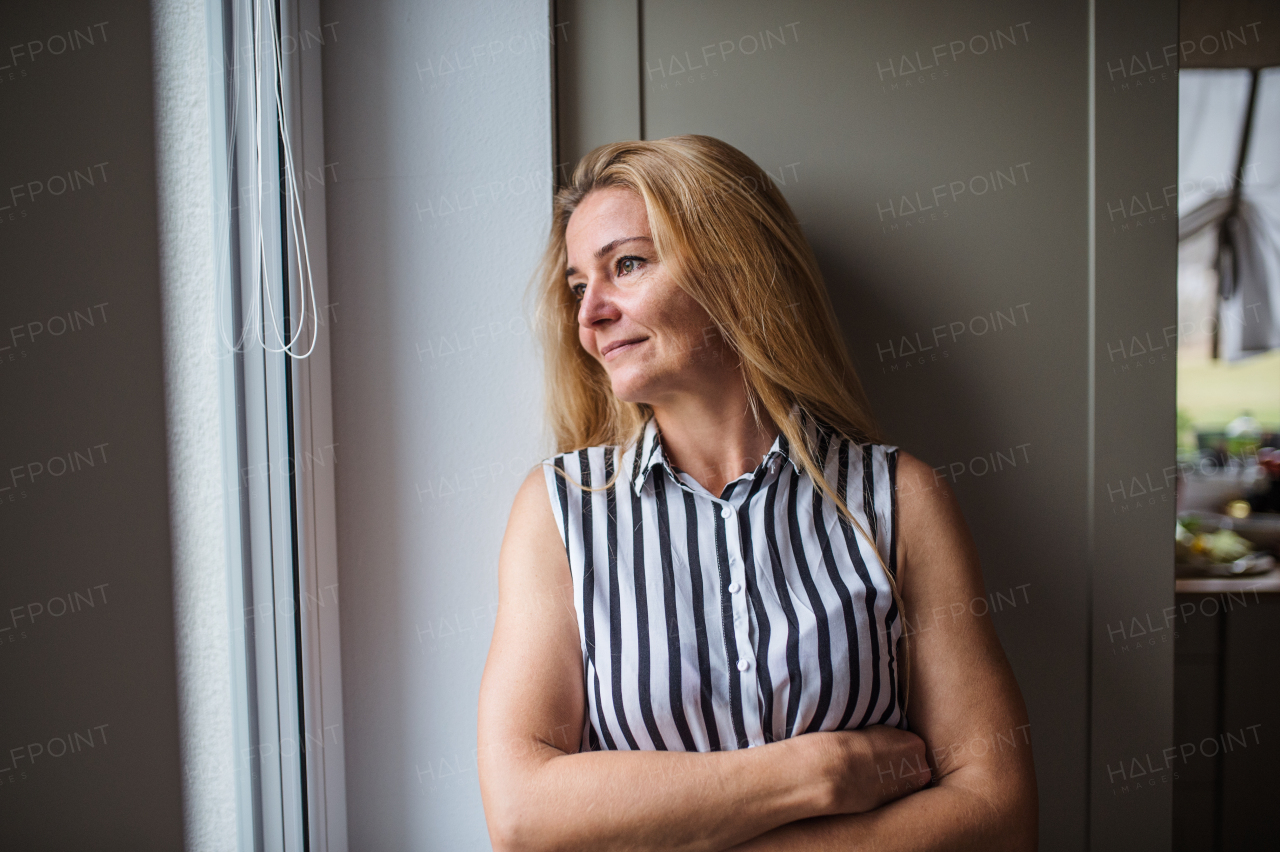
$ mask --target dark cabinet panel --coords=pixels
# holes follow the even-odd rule
[[[1274,770],[1280,751],[1276,737],[1280,720],[1280,596],[1245,592],[1232,595],[1178,595],[1175,660],[1174,827],[1174,850],[1249,849],[1280,848],[1280,810],[1276,806],[1277,782]]]

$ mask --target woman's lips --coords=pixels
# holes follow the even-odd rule
[[[638,338],[609,344],[602,353],[602,359],[607,361],[612,360],[624,352],[633,349],[645,341],[649,338]]]

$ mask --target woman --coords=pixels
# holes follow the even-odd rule
[[[747,156],[705,135],[606,145],[586,155],[555,200],[552,232],[539,277],[550,419],[560,452],[530,474],[517,494],[500,554],[498,614],[480,691],[478,764],[487,820],[494,849],[802,850],[835,848],[1032,849],[1037,841],[1037,802],[1024,703],[988,618],[968,604],[985,595],[975,548],[949,488],[928,465],[894,446],[878,443],[867,403],[839,335],[816,262],[785,199]]]

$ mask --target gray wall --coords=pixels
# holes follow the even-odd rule
[[[1096,312],[1094,355],[1096,461],[1093,488],[1091,831],[1092,849],[1169,849],[1172,843],[1174,774],[1188,768],[1166,758],[1161,750],[1177,746],[1173,734],[1173,625],[1163,615],[1174,604],[1170,531],[1175,519],[1175,428],[1177,289],[1177,216],[1168,199],[1176,198],[1178,82],[1166,59],[1178,39],[1177,4],[1163,0],[1098,3],[1096,58]]]
[[[475,761],[477,695],[497,603],[496,561],[511,500],[525,473],[542,457],[540,369],[533,352],[521,300],[549,221],[551,178],[550,65],[545,2],[322,3],[322,25],[333,23],[337,38],[324,46],[325,152],[338,178],[326,185],[332,345],[334,437],[342,461],[336,472],[346,768],[350,844],[353,849],[488,849]]]
[[[102,1],[5,5],[0,13],[0,112],[6,120],[0,201],[0,254],[5,262],[0,314],[0,471],[0,685],[0,846],[11,849],[176,849],[182,845],[181,809],[166,472],[149,15],[147,2]],[[78,49],[65,46],[69,30]]]

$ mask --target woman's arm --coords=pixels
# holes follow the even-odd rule
[[[811,734],[747,749],[714,752],[622,751],[578,752],[585,713],[581,652],[569,565],[551,508],[541,468],[527,477],[516,498],[500,555],[498,614],[480,691],[478,726],[478,770],[486,817],[495,850],[589,848],[593,850],[702,850],[716,852],[783,825],[817,815],[870,809],[929,780],[910,776],[899,790],[876,784],[876,763],[918,761],[924,746],[914,735],[892,729]]]
[[[911,648],[909,718],[911,728],[925,740],[938,784],[864,814],[827,816],[790,823],[734,848],[735,852],[782,850],[793,852],[858,848],[929,850],[1034,850],[1038,842],[1038,812],[1036,785],[1025,705],[988,615],[976,548],[949,485],[925,463],[900,450],[898,463],[899,575]],[[884,762],[880,768],[884,784],[897,784],[894,768]]]

